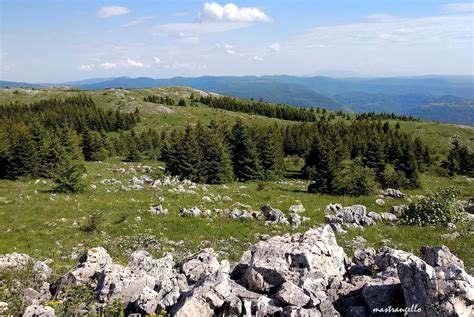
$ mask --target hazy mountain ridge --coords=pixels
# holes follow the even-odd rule
[[[474,77],[464,76],[431,76],[409,77],[375,78],[333,78],[320,76],[304,77],[281,75],[274,76],[213,76],[191,77],[177,77],[165,79],[155,79],[147,77],[141,77],[95,78],[86,80],[66,82],[58,84],[34,84],[0,81],[0,87],[36,87],[57,85],[74,87],[86,90],[95,90],[109,88],[146,88],[172,86],[187,86],[198,89],[248,99],[262,99],[273,102],[306,107],[320,107],[332,110],[340,110],[359,113],[364,112],[393,112],[397,114],[412,115],[427,119],[474,126]]]

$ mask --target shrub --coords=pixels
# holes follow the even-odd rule
[[[341,195],[359,196],[366,195],[370,195],[373,191],[375,187],[375,184],[373,172],[368,168],[361,165],[359,161],[356,161],[346,166],[341,172],[337,174],[335,181],[335,193]]]
[[[56,170],[53,174],[53,180],[55,184],[53,190],[57,192],[70,193],[74,193],[81,192],[85,189],[86,185],[83,178],[83,174],[86,170],[83,162],[72,160],[68,158],[63,160],[58,166]]]
[[[435,192],[429,190],[426,195],[415,202],[410,204],[409,208],[401,215],[399,219],[401,223],[405,224],[422,226],[432,224],[441,224],[447,222],[457,222],[464,219],[462,204],[458,199],[459,191],[452,187],[448,187]]]
[[[409,182],[405,175],[405,173],[401,171],[396,171],[391,164],[387,164],[382,174],[382,178],[381,182],[383,183],[384,187],[391,188],[402,188],[406,187]]]

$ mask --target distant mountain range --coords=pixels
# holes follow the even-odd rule
[[[179,77],[165,79],[155,79],[147,77],[132,78],[128,77],[108,78],[100,78],[52,84],[36,84],[0,81],[0,87],[27,87],[68,86],[85,90],[93,90],[111,88],[146,88],[170,86],[187,86],[216,93],[243,98],[261,99],[268,101],[306,107],[318,107],[334,110],[340,110],[358,113],[371,111],[378,112],[391,112],[408,115],[444,122],[469,125],[474,126],[474,77],[468,76],[431,76],[380,78],[335,78],[318,76],[310,77],[280,76],[244,76],[240,77],[228,76]]]

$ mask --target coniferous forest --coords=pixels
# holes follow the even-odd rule
[[[353,120],[343,113],[335,113],[345,120],[335,120],[335,114],[324,111],[269,104],[261,101],[242,101],[228,97],[201,97],[199,102],[208,106],[236,112],[252,113],[297,122],[290,124],[276,123],[268,127],[249,125],[239,120],[221,122],[214,120],[206,126],[200,123],[164,132],[153,128],[137,134],[133,129],[140,120],[139,110],[129,113],[102,109],[86,96],[61,99],[50,99],[27,105],[19,104],[4,105],[0,107],[1,132],[0,177],[12,179],[22,176],[57,178],[60,171],[78,174],[84,171],[84,161],[102,161],[108,157],[121,156],[126,161],[134,162],[145,158],[165,161],[168,174],[200,183],[221,184],[236,180],[271,180],[281,178],[285,173],[285,157],[301,157],[304,161],[300,176],[311,181],[308,191],[329,194],[354,195],[368,194],[376,187],[416,188],[420,186],[419,173],[436,164],[434,151],[419,138],[415,138],[400,130],[399,124],[389,125],[388,119],[403,121],[411,118],[392,115],[371,113],[356,116]],[[458,139],[453,139],[449,155],[440,165],[450,174],[473,175],[473,154]],[[182,97],[177,103],[168,97],[149,96],[144,98],[147,102],[185,106],[186,102]],[[196,98],[191,94],[190,105],[196,105]]]

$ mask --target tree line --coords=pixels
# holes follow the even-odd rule
[[[130,129],[139,121],[139,113],[122,113],[118,111],[105,110],[96,106],[91,98],[81,95],[80,96],[62,99],[54,99],[42,100],[28,105],[16,103],[0,106],[0,178],[14,179],[21,176],[56,178],[63,177],[76,178],[85,171],[84,159],[91,160],[100,159],[111,154],[107,150],[113,147],[108,145],[109,140],[108,133]]]

